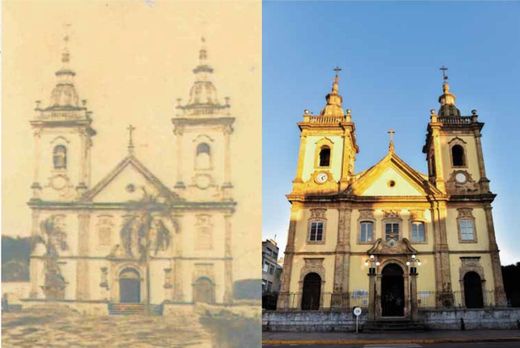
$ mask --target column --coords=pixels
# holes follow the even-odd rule
[[[292,202],[290,221],[288,232],[288,239],[284,257],[284,263],[281,278],[281,287],[278,299],[277,308],[279,310],[285,310],[289,309],[290,290],[290,285],[292,272],[292,268],[295,248],[295,237],[297,221],[302,207],[302,204],[298,202]]]
[[[78,257],[76,265],[76,300],[90,300],[90,293],[89,289],[90,283],[89,265],[87,257],[89,256],[89,235],[90,215],[86,212],[80,212],[78,216],[78,244],[77,253]]]
[[[224,273],[225,284],[224,299],[224,303],[231,304],[233,300],[233,286],[232,263],[232,252],[231,254],[232,246],[231,221],[232,214],[224,214],[225,224],[225,256]]]
[[[447,242],[446,227],[447,208],[445,202],[439,202],[437,201],[432,203],[432,218],[435,231],[434,232],[435,237],[434,244],[435,267],[437,300],[437,307],[453,307],[453,295],[451,283],[451,273],[449,255],[449,250]]]
[[[29,297],[34,299],[38,297],[40,282],[40,273],[38,270],[38,264],[42,262],[40,259],[34,258],[34,256],[42,256],[40,255],[31,255],[30,262],[30,280],[31,284],[30,293]],[[39,211],[34,209],[32,211],[32,222],[31,239],[32,237],[31,246],[31,254],[33,254],[35,250],[35,241],[39,234]]]
[[[489,181],[486,175],[484,160],[483,155],[481,141],[481,134],[479,130],[475,130],[475,143],[477,152],[477,156],[479,167],[479,177],[480,175],[479,183],[481,192],[486,193],[490,191],[489,185]]]
[[[368,316],[368,320],[375,320],[376,318],[376,310],[377,306],[376,305],[378,297],[376,291],[377,286],[376,285],[376,268],[371,266],[369,269],[369,301]]]
[[[176,136],[177,164],[177,181],[175,185],[175,188],[185,188],[185,185],[183,181],[183,153],[182,149],[183,135],[184,130],[182,126],[175,125],[174,132]]]
[[[434,148],[435,164],[435,168],[436,176],[435,180],[436,186],[441,191],[445,192],[445,184],[443,174],[444,176],[443,168],[443,164],[442,160],[443,158],[441,150],[441,145],[440,141],[439,128],[438,126],[432,126],[432,135]]]
[[[492,212],[492,208],[490,204],[487,204],[484,208],[485,212],[487,228],[489,243],[489,248],[493,272],[494,286],[495,306],[507,306],[507,301],[505,292],[503,282],[500,259],[499,253],[498,246],[496,242]]]
[[[333,292],[331,300],[331,308],[341,308],[345,309],[349,308],[349,301],[348,284],[350,260],[350,241],[351,207],[338,209],[339,214],[337,244],[335,254],[335,261],[334,284]]]
[[[233,128],[229,125],[224,128],[224,140],[225,146],[224,169],[224,186],[226,186],[231,187],[231,154],[230,137],[233,131]]]
[[[355,151],[352,147],[351,128],[346,128],[344,132],[343,141],[343,148],[342,167],[340,183],[340,190],[343,191],[348,187],[350,179],[350,165],[351,157]]]
[[[416,320],[418,316],[417,290],[417,277],[418,275],[416,271],[415,267],[411,267],[410,274],[410,312],[411,320]]]
[[[306,148],[307,136],[304,130],[303,130],[300,136],[300,144],[298,158],[298,163],[296,176],[293,182],[294,183],[301,183],[303,182],[302,178],[306,152]]]
[[[178,302],[184,302],[183,287],[182,257],[183,243],[183,232],[182,215],[178,214],[174,216],[174,220],[176,223],[176,231],[175,236],[177,237],[174,242],[176,248],[174,252],[175,254],[175,258],[172,262],[173,274],[173,301]]]

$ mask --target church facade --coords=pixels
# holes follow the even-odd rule
[[[462,116],[455,103],[456,97],[450,92],[447,77],[443,85],[443,94],[439,97],[440,109],[431,111],[423,153],[428,165],[428,174],[423,174],[411,167],[396,154],[392,138],[385,157],[367,170],[356,172],[354,165],[359,150],[354,119],[350,110],[344,111],[339,90],[339,79],[337,74],[331,91],[326,97],[326,105],[318,116],[306,110],[298,126],[301,134],[297,170],[292,192],[287,195],[291,209],[281,288],[276,310],[310,310],[325,309],[350,310],[356,305],[368,310],[368,318],[373,320],[389,317],[414,318],[421,309],[498,307],[506,304],[492,214],[492,205],[495,195],[490,191],[481,144],[481,132],[483,125],[474,109],[469,116]]]
[[[176,150],[175,164],[177,172],[171,173],[171,182],[163,183],[136,156],[132,137],[133,127],[129,127],[128,154],[98,183],[91,182],[91,151],[95,143],[94,117],[84,101],[80,101],[74,85],[75,72],[69,67],[70,56],[67,48],[62,55],[62,67],[56,73],[57,82],[47,106],[37,102],[34,119],[30,122],[34,136],[34,177],[29,205],[32,212],[32,234],[34,245],[30,261],[30,301],[63,301],[81,306],[97,304],[102,309],[119,304],[144,305],[208,303],[231,304],[233,291],[232,222],[236,203],[233,198],[230,157],[234,118],[230,114],[229,100],[219,102],[216,89],[211,80],[213,69],[208,62],[204,40],[199,55],[199,63],[193,70],[195,81],[189,93],[189,101],[176,107],[177,113],[171,120],[171,128],[163,130],[172,136],[170,146]]]

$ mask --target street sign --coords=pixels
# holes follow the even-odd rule
[[[356,334],[358,333],[359,325],[359,317],[362,313],[362,309],[359,307],[355,307],[353,310],[353,314],[355,315],[356,319]]]

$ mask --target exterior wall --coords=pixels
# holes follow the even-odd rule
[[[453,134],[453,132],[445,133],[441,133],[440,141],[441,145],[441,151],[444,174],[444,178],[447,180],[452,172],[459,169],[465,170],[469,172],[474,180],[478,182],[480,179],[479,162],[476,144],[474,134]],[[466,165],[461,167],[453,167],[452,162],[451,147],[454,143],[462,145],[464,147],[465,153]],[[456,140],[460,138],[460,142]]]
[[[428,329],[460,330],[460,322],[463,318],[467,330],[488,329],[517,329],[517,323],[520,318],[520,309],[514,308],[506,309],[478,309],[428,310],[420,311],[420,320]],[[283,332],[284,331],[297,331],[322,332],[339,331],[343,332],[355,330],[355,319],[353,315],[350,311],[337,312],[338,311],[292,311],[286,312],[268,311],[264,311],[262,315],[262,325],[263,331]],[[366,324],[368,318],[365,311],[360,317],[359,322],[361,331]]]
[[[305,144],[305,151],[302,178],[304,182],[310,179],[312,173],[320,167],[316,167],[316,156],[318,155],[319,149],[317,149],[317,143],[325,139],[329,139],[332,143],[331,155],[330,159],[331,159],[330,165],[327,169],[332,172],[334,181],[339,181],[341,177],[341,171],[343,151],[343,138],[339,135],[310,135],[306,137]]]
[[[79,183],[83,182],[88,185],[89,183],[88,151],[83,150],[87,145],[88,140],[86,135],[81,131],[76,128],[70,127],[55,127],[51,128],[44,128],[35,134],[35,164],[34,181],[40,184],[42,188],[41,197],[48,200],[73,200],[77,197],[76,187]],[[54,169],[53,160],[53,148],[58,145],[62,145],[66,147],[67,151],[67,164],[66,169]]]

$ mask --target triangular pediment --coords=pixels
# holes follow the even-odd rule
[[[357,179],[350,188],[350,192],[357,196],[426,196],[435,193],[440,193],[436,188],[429,183],[426,176],[418,172],[412,168],[401,159],[394,152],[390,152],[382,160],[372,167],[359,175]]]
[[[134,202],[140,200],[143,195],[143,188],[149,194],[156,196],[161,196],[170,198],[175,198],[176,195],[172,192],[139,161],[134,155],[129,155],[122,161],[106,176],[90,190],[83,195],[82,200],[97,203],[117,203]]]

